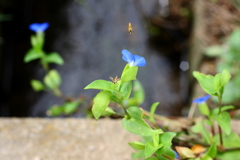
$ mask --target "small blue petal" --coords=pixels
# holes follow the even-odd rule
[[[133,62],[134,61],[134,57],[130,52],[125,49],[123,50],[122,51],[122,56],[123,54],[122,58],[123,60],[129,63]]]
[[[47,22],[43,23],[34,23],[29,26],[29,29],[35,32],[43,32],[49,27],[49,23]]]
[[[123,50],[122,51],[122,56],[123,54],[122,58],[123,60],[128,62],[130,65],[130,67],[134,66],[138,66],[141,67],[146,65],[146,63],[145,58],[137,55],[133,55],[128,51],[125,49]]]
[[[206,96],[195,99],[191,102],[195,103],[203,103],[207,101],[210,97],[210,95],[206,95]]]
[[[137,55],[134,55],[135,63],[134,61],[134,66],[138,66],[141,67],[146,65],[146,63],[145,58]]]
[[[177,152],[175,151],[174,150],[175,155],[175,159],[179,159],[179,156]]]

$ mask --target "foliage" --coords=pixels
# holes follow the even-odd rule
[[[226,85],[224,93],[223,102],[224,103],[232,103],[237,100],[238,102],[240,98],[240,74],[239,70],[240,64],[240,28],[239,28],[232,32],[230,36],[224,44],[220,45],[216,45],[208,47],[205,52],[206,55],[212,57],[217,57],[221,58],[217,65],[217,71],[221,73],[224,69],[228,69],[232,76],[232,78],[230,82]],[[216,99],[213,100],[217,101]]]
[[[229,95],[227,87],[235,84],[240,85],[237,78],[240,78],[237,71],[238,69],[225,66],[230,69],[230,73],[226,68],[216,75],[206,75],[197,71],[193,71],[193,76],[197,79],[201,87],[208,95],[194,99],[192,103],[197,103],[200,111],[205,118],[204,119],[196,120],[193,126],[190,126],[178,132],[170,132],[164,125],[161,129],[156,120],[163,120],[173,124],[181,124],[181,122],[173,121],[155,114],[155,111],[160,102],[153,103],[149,113],[138,107],[143,103],[145,97],[143,88],[141,84],[137,79],[138,68],[145,66],[146,62],[145,58],[137,55],[133,55],[125,48],[122,52],[122,59],[128,63],[123,70],[120,78],[116,77],[110,77],[111,81],[103,80],[99,79],[94,81],[85,87],[85,89],[96,89],[101,91],[93,98],[92,115],[96,120],[103,116],[117,115],[122,117],[122,126],[129,132],[140,136],[142,140],[127,143],[137,152],[132,154],[132,158],[136,159],[153,160],[172,160],[176,159],[197,160],[212,160],[216,158],[221,160],[230,159],[234,157],[240,157],[239,146],[240,138],[237,134],[232,132],[231,127],[231,118],[228,111],[235,108],[231,105],[222,105],[222,101],[226,101],[225,96]],[[44,31],[49,27],[48,23],[39,24],[35,23],[28,27],[37,34],[31,37],[32,48],[27,52],[23,61],[27,63],[39,59],[46,73],[42,81],[38,80],[31,80],[31,85],[35,91],[47,91],[59,97],[65,98],[65,102],[60,105],[54,105],[46,112],[50,116],[70,115],[77,111],[78,107],[84,103],[84,98],[73,99],[72,97],[65,97],[60,90],[61,81],[61,77],[57,70],[49,69],[49,63],[54,63],[60,65],[65,64],[59,53],[53,52],[48,54],[43,51],[44,39]],[[229,64],[233,64],[239,66],[238,60],[240,51],[239,42],[240,44],[240,29],[232,34],[228,42],[227,53],[233,54],[230,56],[222,55]],[[207,100],[211,97],[218,99],[218,107],[214,108],[208,107]],[[207,50],[208,54],[213,53],[222,52],[218,45]],[[114,109],[111,104],[115,104],[121,108],[121,110]],[[172,141],[180,142],[173,145]],[[216,132],[216,124],[218,127],[218,132]],[[234,75],[231,81],[231,74]],[[211,128],[211,133],[207,128]],[[188,142],[182,146],[183,142]]]
[[[29,29],[37,33],[35,34],[37,35],[32,35],[31,38],[31,43],[32,47],[26,54],[24,58],[24,63],[28,63],[34,60],[39,60],[45,71],[46,75],[44,76],[42,81],[37,80],[33,79],[30,83],[33,89],[37,92],[41,91],[45,91],[49,92],[58,97],[61,97],[65,99],[65,100],[64,104],[60,105],[55,105],[49,108],[48,112],[47,110],[47,115],[51,116],[70,115],[76,111],[79,106],[83,103],[83,99],[77,99],[75,100],[71,97],[67,97],[63,95],[59,88],[60,88],[61,82],[61,77],[57,70],[53,69],[49,70],[49,65],[50,63],[54,63],[59,65],[63,65],[64,61],[60,55],[56,52],[52,52],[47,54],[43,49],[44,43],[44,32],[49,26],[50,25],[46,22],[44,23],[34,23],[29,26]]]

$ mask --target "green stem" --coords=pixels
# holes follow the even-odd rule
[[[121,106],[123,109],[128,119],[130,119],[131,116],[129,114],[123,104],[123,101],[121,101]]]
[[[222,131],[219,124],[218,125],[219,132],[220,144],[221,149],[223,146],[223,142]],[[219,102],[219,110],[218,114],[221,114],[222,100],[221,96],[218,96]]]

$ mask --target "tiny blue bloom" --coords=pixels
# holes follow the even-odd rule
[[[195,103],[203,103],[207,101],[210,97],[210,95],[206,95],[206,96],[194,99],[192,102]]]
[[[47,22],[43,23],[34,23],[30,25],[29,24],[29,29],[35,32],[43,32],[49,27],[49,23]]]
[[[132,55],[128,50],[124,49],[123,51],[122,49],[122,56],[123,54],[122,58],[123,60],[128,62],[130,65],[130,67],[134,66],[138,66],[141,67],[146,65],[146,63],[145,58],[137,55]]]
[[[174,150],[175,155],[175,159],[179,159],[179,156],[177,152],[175,151]]]

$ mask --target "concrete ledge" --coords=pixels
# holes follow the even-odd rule
[[[129,142],[138,140],[138,136],[127,132],[122,128],[120,120],[113,120],[105,119],[97,121],[89,119],[75,119],[71,118],[67,119],[51,119],[29,118],[20,119],[14,118],[2,118],[0,121],[0,159],[3,160],[131,160],[131,152],[133,151],[127,143]]]

